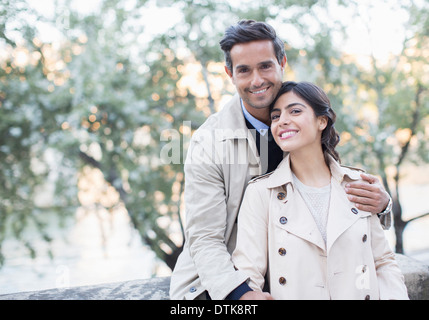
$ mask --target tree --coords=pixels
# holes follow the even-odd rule
[[[2,44],[8,54],[3,58],[1,97],[2,127],[1,155],[3,166],[1,172],[6,189],[2,191],[2,222],[1,238],[5,237],[10,225],[14,231],[14,235],[25,243],[32,255],[36,254],[23,232],[31,221],[38,226],[44,238],[50,240],[44,228],[44,218],[48,210],[68,216],[80,205],[77,187],[81,174],[91,168],[102,173],[107,188],[114,188],[119,196],[109,201],[97,200],[96,206],[112,210],[118,206],[124,206],[143,239],[166,264],[173,267],[182,245],[183,231],[180,210],[184,182],[183,171],[183,158],[186,151],[186,140],[208,115],[215,112],[229,80],[224,76],[221,51],[217,45],[226,25],[242,16],[264,19],[268,14],[266,7],[250,7],[246,13],[225,3],[214,4],[185,1],[179,3],[164,1],[160,5],[179,6],[184,20],[166,33],[151,39],[142,39],[145,1],[138,1],[132,6],[124,1],[102,1],[98,12],[84,15],[74,10],[71,1],[57,2],[54,20],[41,17],[37,12],[28,10],[24,1],[10,0],[2,5]],[[29,21],[42,21],[58,31],[61,38],[51,43],[41,42],[36,26]],[[49,199],[38,204],[37,200],[41,192],[45,193],[53,183]],[[179,144],[179,161],[174,161],[171,146]],[[171,233],[182,234],[174,242]],[[186,81],[192,78],[198,79],[191,84]],[[15,25],[16,17],[19,17],[20,25]],[[17,57],[23,60],[17,64]]]
[[[355,101],[350,106],[352,111],[356,116],[354,120],[348,119],[348,128],[344,148],[352,162],[358,162],[363,164],[373,172],[380,175],[387,191],[393,196],[393,206],[394,226],[396,238],[396,252],[404,254],[403,243],[403,232],[408,223],[429,215],[429,211],[406,221],[402,217],[402,209],[399,188],[403,166],[408,162],[416,165],[428,163],[429,148],[428,139],[429,103],[429,80],[427,76],[429,57],[429,52],[427,28],[428,6],[418,7],[412,4],[404,7],[410,14],[410,20],[407,29],[410,33],[404,40],[402,52],[398,55],[391,57],[387,63],[383,64],[372,55],[370,59],[370,68],[357,70],[359,74],[352,79],[351,85],[353,89],[349,96],[350,101]]]
[[[2,58],[0,72],[0,182],[2,186],[0,197],[0,250],[3,239],[10,234],[20,239],[33,257],[36,253],[29,239],[25,238],[24,233],[25,228],[38,228],[43,239],[49,242],[51,239],[45,230],[46,221],[45,217],[48,212],[54,212],[59,216],[72,212],[77,203],[74,193],[76,186],[74,172],[63,170],[61,165],[52,173],[50,167],[52,163],[47,158],[48,147],[58,139],[58,126],[54,116],[60,116],[69,112],[70,108],[67,104],[58,105],[53,103],[56,99],[51,93],[53,86],[46,76],[47,69],[49,45],[41,47],[37,43],[34,30],[26,20],[29,16],[34,17],[35,13],[31,11],[19,1],[7,1],[0,5],[1,15],[0,32],[2,44],[8,52],[8,56]],[[60,196],[52,198],[48,206],[44,205],[38,197],[43,190],[48,179]],[[63,158],[63,166],[70,166],[68,160]],[[0,251],[0,266],[5,258]],[[20,32],[18,37],[12,37],[16,32]],[[65,181],[73,182],[66,186]]]
[[[45,228],[47,211],[65,218],[72,216],[78,206],[86,205],[79,196],[79,183],[84,175],[97,171],[104,179],[104,190],[90,190],[100,194],[91,205],[110,211],[123,207],[144,241],[169,267],[173,267],[183,244],[183,208],[182,197],[184,185],[183,162],[190,136],[208,116],[220,108],[222,98],[236,91],[223,71],[223,56],[218,44],[226,26],[243,18],[266,20],[274,25],[286,42],[288,61],[287,79],[314,81],[325,88],[335,106],[344,106],[338,110],[338,129],[342,132],[343,144],[340,149],[348,163],[360,163],[380,174],[388,188],[386,171],[390,164],[398,164],[398,172],[406,156],[422,162],[429,162],[427,158],[427,81],[424,71],[427,64],[427,21],[421,7],[406,7],[416,20],[409,22],[413,32],[406,44],[402,55],[393,59],[391,65],[381,67],[375,59],[369,71],[359,67],[353,59],[344,55],[332,39],[339,36],[345,37],[345,27],[332,10],[332,5],[347,6],[341,1],[252,1],[244,5],[222,2],[157,0],[157,6],[177,9],[181,20],[165,32],[149,37],[144,26],[149,1],[101,0],[98,12],[84,14],[71,7],[71,0],[58,1],[54,19],[45,18],[27,8],[24,1],[8,0],[1,3],[0,44],[5,53],[0,59],[0,182],[4,187],[0,195],[0,243],[10,233],[22,240],[32,255],[36,253],[24,231],[30,226],[36,226],[45,240],[51,241]],[[59,34],[58,39],[51,43],[41,40],[35,20],[52,26]],[[366,118],[357,112],[365,104],[390,117]],[[409,143],[400,143],[395,139],[406,129],[410,129]],[[408,110],[419,110],[414,129],[410,126],[414,119]],[[301,42],[290,36],[289,29],[299,34]],[[411,97],[415,98],[413,108],[405,108]],[[103,197],[107,190],[116,196]],[[414,80],[411,84],[409,66]],[[399,202],[396,196],[395,213]]]

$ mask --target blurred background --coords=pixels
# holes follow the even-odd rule
[[[340,153],[344,164],[361,167],[379,177],[394,200],[394,227],[385,233],[394,250],[429,264],[429,22],[429,2],[425,0],[285,0],[241,1],[101,0],[2,0],[0,4],[0,294],[7,293],[113,282],[170,275],[183,243],[184,208],[182,195],[184,186],[183,161],[191,134],[211,114],[219,110],[236,91],[224,71],[223,55],[218,44],[226,27],[242,19],[263,20],[273,25],[285,43],[288,61],[284,80],[312,81],[325,89],[338,116],[337,130],[341,133]]]

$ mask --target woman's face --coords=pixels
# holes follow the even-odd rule
[[[322,132],[327,125],[327,121],[326,117],[316,117],[312,108],[308,103],[293,92],[288,92],[279,97],[271,113],[271,128],[273,136],[276,142],[280,147],[284,151],[290,152],[302,150],[320,150],[321,146],[321,136]]]

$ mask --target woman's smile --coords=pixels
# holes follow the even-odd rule
[[[299,131],[297,130],[283,130],[285,131],[281,131],[279,134],[280,139],[283,140],[291,138],[295,136]]]

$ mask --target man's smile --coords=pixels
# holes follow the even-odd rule
[[[265,94],[263,93],[267,92],[270,87],[268,85],[268,87],[261,89],[255,90],[251,90],[249,89],[248,91],[253,94],[258,95]]]

